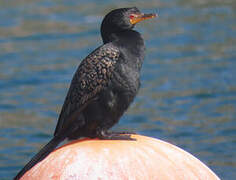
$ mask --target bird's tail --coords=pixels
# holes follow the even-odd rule
[[[40,151],[29,161],[19,173],[15,176],[14,180],[18,180],[29,170],[36,164],[42,160],[55,149],[58,144],[63,141],[66,137],[65,135],[60,135],[62,136],[54,136]]]

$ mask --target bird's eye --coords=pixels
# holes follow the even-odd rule
[[[135,16],[131,14],[129,17],[131,19],[133,19]]]

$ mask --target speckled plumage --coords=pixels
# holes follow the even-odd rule
[[[59,117],[57,126],[54,135],[57,135],[62,129],[67,127],[67,123],[69,126],[73,120],[73,114],[77,118],[81,112],[82,109],[90,102],[96,99],[98,95],[98,93],[108,86],[109,81],[110,81],[116,64],[118,60],[120,54],[119,49],[110,43],[108,43],[98,48],[85,58],[81,63],[73,77],[68,93],[63,106]],[[79,123],[77,120],[77,126],[83,126],[84,123],[82,119],[81,118]],[[67,122],[68,119],[72,119],[71,120]]]

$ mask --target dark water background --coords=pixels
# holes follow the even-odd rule
[[[102,18],[107,12],[114,8],[130,6],[136,6],[145,12],[157,12],[160,17],[154,20],[150,20],[137,25],[136,30],[142,33],[146,41],[147,53],[142,71],[142,87],[137,98],[129,110],[114,129],[133,130],[142,134],[162,139],[177,145],[191,153],[205,163],[221,178],[231,180],[236,179],[236,58],[236,1],[230,0],[170,0],[126,1],[60,0],[56,1],[42,0],[0,0],[0,180],[11,179],[16,173],[51,137],[72,76],[81,60],[96,47],[101,44],[99,29]]]

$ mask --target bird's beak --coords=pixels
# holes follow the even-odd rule
[[[131,14],[130,17],[130,23],[134,25],[135,24],[139,22],[144,20],[153,18],[157,17],[157,14],[152,14],[154,13],[149,14],[145,14],[141,13],[142,14]]]

